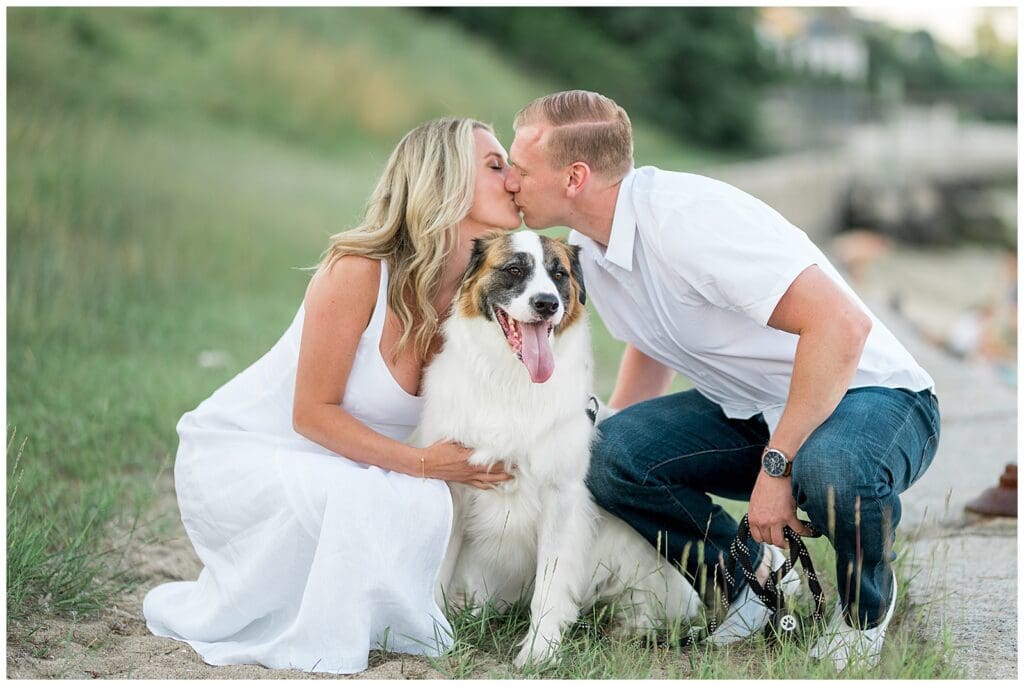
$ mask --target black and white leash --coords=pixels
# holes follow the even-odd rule
[[[739,525],[737,535],[730,546],[729,555],[721,571],[725,582],[720,588],[722,608],[727,608],[729,604],[730,590],[743,580],[767,608],[772,609],[774,613],[766,629],[768,640],[785,640],[800,633],[800,619],[786,604],[780,582],[799,562],[803,567],[814,602],[811,616],[814,623],[824,622],[825,597],[807,548],[800,535],[787,526],[784,530],[784,535],[789,543],[789,554],[781,567],[770,573],[763,585],[757,580],[747,543],[750,537],[749,517],[745,514]],[[681,638],[677,645],[685,647],[704,639],[718,628],[717,616],[712,607],[707,614],[707,634],[702,630],[691,630],[690,634]],[[731,571],[738,561],[743,576],[742,580],[734,578]],[[809,522],[801,520],[802,524],[812,531],[811,538],[822,535]]]
[[[780,581],[800,562],[807,577],[807,584],[814,601],[811,616],[814,623],[824,622],[825,596],[813,565],[809,552],[800,535],[787,525],[782,532],[789,544],[788,549],[789,553],[781,567],[768,575],[764,584],[758,582],[753,567],[747,542],[750,536],[749,517],[745,514],[739,525],[737,535],[731,544],[729,558],[723,571],[728,588],[733,588],[737,580],[732,578],[731,570],[737,560],[748,585],[766,607],[773,609],[775,613],[768,628],[770,638],[786,639],[799,631],[799,619],[786,604]],[[813,532],[810,536],[815,537],[822,535],[809,522],[801,520],[802,524]]]

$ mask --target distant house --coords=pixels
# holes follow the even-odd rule
[[[868,48],[860,32],[859,25],[846,8],[797,8],[769,7],[761,9],[756,29],[758,37],[764,47],[774,54],[779,64],[786,68],[819,76],[837,77],[848,82],[865,82],[868,72]]]

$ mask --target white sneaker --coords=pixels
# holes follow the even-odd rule
[[[836,609],[827,626],[824,633],[815,643],[810,652],[811,658],[822,659],[830,658],[837,672],[843,671],[849,663],[860,663],[869,668],[873,668],[879,664],[887,626],[891,619],[895,608],[897,587],[894,573],[893,578],[892,598],[885,616],[877,626],[869,629],[857,630],[847,625],[843,617],[841,604],[837,603]]]
[[[775,610],[768,608],[752,590],[743,578],[743,588],[736,600],[731,603],[725,618],[721,624],[707,639],[714,645],[721,646],[740,641],[764,630]],[[798,571],[794,568],[780,581],[784,597],[793,596],[801,589]],[[787,557],[776,546],[766,545],[772,556],[771,567],[773,572],[782,567]]]

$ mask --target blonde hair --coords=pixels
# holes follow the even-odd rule
[[[517,113],[513,125],[515,129],[532,124],[545,123],[553,127],[544,143],[548,162],[556,169],[578,161],[586,162],[593,172],[618,180],[633,166],[633,145],[631,123],[626,111],[609,98],[593,91],[572,90],[552,94],[536,99]]]
[[[446,260],[457,245],[457,225],[471,210],[475,186],[474,129],[482,129],[493,133],[492,127],[476,120],[463,118],[443,118],[420,125],[405,135],[389,157],[383,173],[369,199],[362,222],[354,228],[332,236],[318,268],[329,269],[341,256],[354,255],[386,261],[389,273],[387,303],[401,323],[402,333],[395,350],[396,357],[412,341],[420,356],[425,356],[439,328],[438,315],[430,300],[438,292]]]

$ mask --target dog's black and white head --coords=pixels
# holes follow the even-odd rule
[[[471,258],[457,300],[457,315],[464,317],[482,317],[494,322],[504,336],[510,349],[526,367],[533,383],[545,383],[554,371],[552,340],[581,319],[586,301],[585,289],[576,246],[528,231],[514,233],[496,232],[475,239]]]

